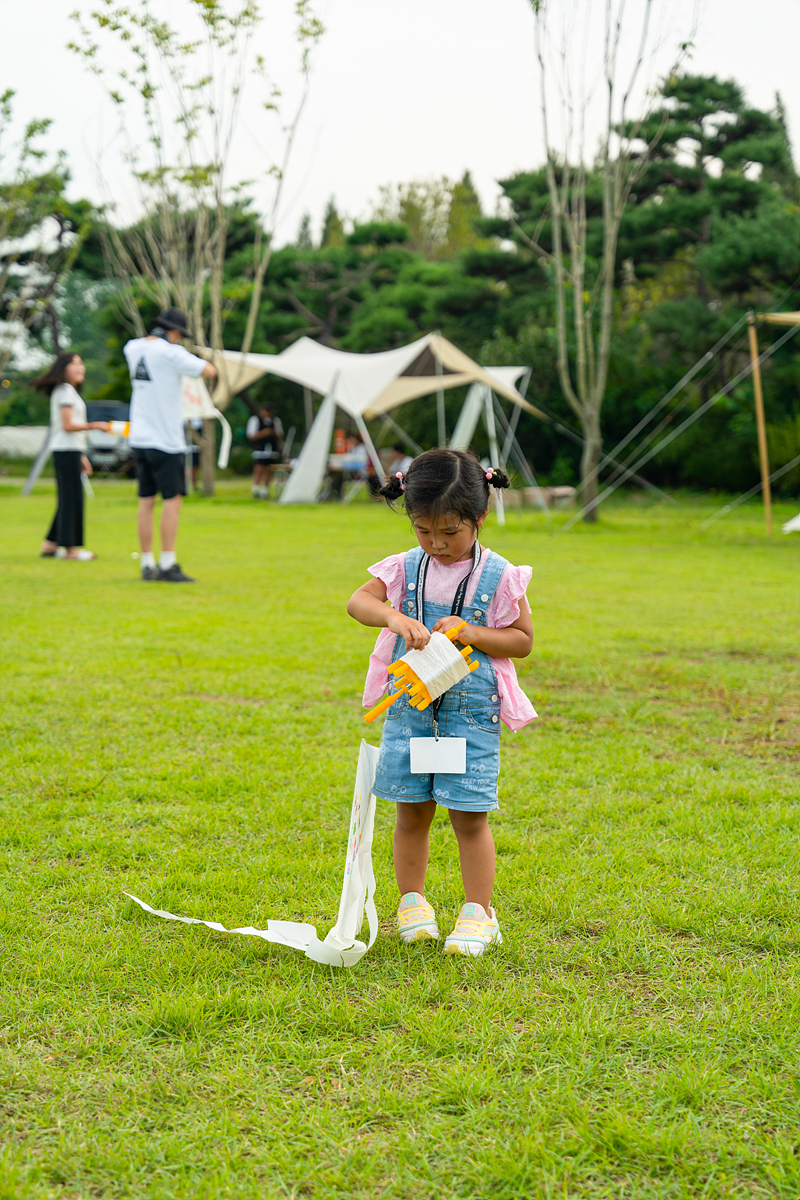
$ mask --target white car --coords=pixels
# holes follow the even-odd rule
[[[88,447],[87,454],[95,471],[121,474],[131,477],[135,475],[135,460],[127,438],[121,435],[92,430],[88,432]],[[112,401],[87,401],[87,421],[129,421],[130,404]]]

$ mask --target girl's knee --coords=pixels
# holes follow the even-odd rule
[[[397,826],[405,831],[414,831],[430,827],[435,814],[436,804],[432,801],[417,803],[397,803],[396,807],[397,815],[396,820]]]
[[[453,830],[458,838],[469,838],[483,835],[488,828],[488,812],[469,812],[461,810],[449,809],[449,815]]]

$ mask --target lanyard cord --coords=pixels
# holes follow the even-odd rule
[[[462,611],[469,582],[481,558],[481,551],[477,536],[473,548],[473,559],[471,569],[458,585],[451,608],[451,615],[460,617]],[[424,624],[424,594],[428,565],[431,559],[426,553],[420,561],[417,574],[416,589],[418,616],[420,621]],[[443,699],[443,695],[432,702],[432,709],[435,735],[438,739],[438,714]]]
[[[460,616],[462,611],[469,582],[480,560],[481,550],[477,538],[473,547],[473,560],[471,569],[465,577],[460,582],[456,591],[451,609],[451,615]],[[424,593],[428,566],[431,559],[426,553],[420,561],[417,574],[416,591],[419,619],[424,625]]]

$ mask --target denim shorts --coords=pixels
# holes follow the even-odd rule
[[[410,770],[410,737],[433,737],[433,715],[431,707],[421,712],[411,707],[405,694],[387,710],[373,792],[377,797],[391,801],[417,803],[433,799],[444,807],[463,811],[486,812],[498,808],[497,787],[500,763],[500,705],[496,692],[451,689],[444,696],[438,715],[439,737],[466,737],[466,774],[412,774]]]

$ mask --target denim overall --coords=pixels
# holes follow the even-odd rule
[[[423,802],[432,798],[444,807],[467,811],[488,811],[498,808],[497,781],[499,772],[500,706],[496,675],[490,656],[473,648],[471,658],[479,663],[478,668],[443,694],[438,711],[438,737],[466,737],[466,775],[410,773],[410,737],[434,737],[434,705],[421,712],[410,706],[405,694],[387,710],[373,792],[382,799],[404,802]],[[486,626],[486,615],[507,563],[501,555],[484,551],[475,572],[479,576],[472,603],[463,605],[461,616],[470,624]],[[418,580],[424,552],[418,546],[405,554],[405,594],[399,610],[409,617],[422,620],[430,631],[440,618],[451,615],[452,606],[424,601],[422,616],[419,611]],[[396,637],[391,661],[396,661],[406,652],[404,638]],[[392,679],[390,691],[397,690]]]

